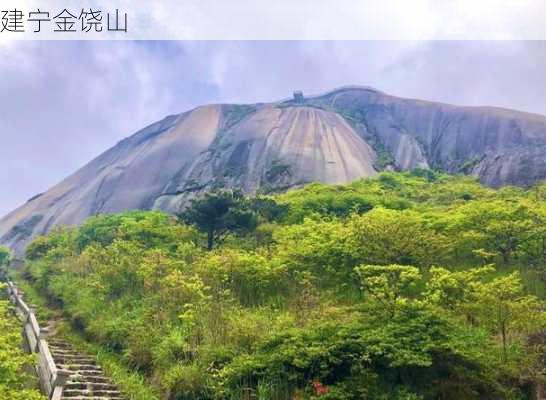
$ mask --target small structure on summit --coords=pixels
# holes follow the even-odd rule
[[[294,97],[294,101],[299,104],[305,103],[304,102],[304,96],[302,91],[298,90],[299,91],[294,91],[293,95]]]

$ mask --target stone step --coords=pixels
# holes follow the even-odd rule
[[[65,364],[67,365],[60,364],[63,369],[66,369],[70,371],[94,371],[101,372],[102,374],[102,370],[99,366],[92,364]]]
[[[50,349],[52,353],[62,354],[67,355],[78,355],[82,353],[80,353],[72,349],[59,348],[51,346],[49,346]]]
[[[55,358],[65,358],[70,359],[83,357],[87,358],[91,358],[80,354],[72,354],[62,353],[52,352],[52,356]]]
[[[97,363],[93,358],[82,356],[56,356],[54,355],[53,357],[56,363],[61,364],[78,364],[97,365]]]
[[[84,383],[94,383],[113,384],[113,381],[109,378],[99,375],[84,376],[75,374],[72,374],[68,383],[77,383],[75,384]]]
[[[84,390],[88,391],[105,390],[117,391],[117,387],[114,384],[110,383],[85,382],[68,382],[65,387],[66,389],[75,390]]]
[[[78,377],[83,377],[83,379],[86,379],[90,377],[100,377],[104,376],[102,372],[103,371],[91,370],[80,370],[78,371],[69,371],[74,373],[72,374],[71,375],[71,379]]]
[[[79,354],[74,354],[60,353],[52,352],[52,356],[55,358],[64,359],[77,359],[81,358],[83,359],[87,359],[96,360],[93,358],[85,355]]]
[[[62,399],[79,400],[126,400],[122,397],[105,397],[90,395],[86,395],[82,396],[68,397],[62,396]]]
[[[63,390],[63,398],[70,398],[84,396],[107,397],[105,398],[116,397],[121,397],[121,393],[116,390],[92,390],[94,391],[86,390],[75,390],[66,388],[68,389]]]
[[[71,374],[63,392],[62,399],[73,400],[126,400],[111,379],[104,376],[103,370],[98,364],[95,358],[79,352],[68,342],[52,337],[47,341],[56,364],[61,368],[70,372]]]
[[[61,342],[50,340],[48,340],[48,345],[53,348],[66,349],[72,349],[72,347],[69,343],[65,342]]]

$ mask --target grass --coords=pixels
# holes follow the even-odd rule
[[[60,313],[52,310],[47,299],[39,293],[37,289],[32,286],[29,282],[23,279],[19,276],[14,276],[14,280],[18,288],[23,291],[24,295],[24,300],[30,307],[34,307],[36,311],[36,317],[40,325],[40,326],[44,326],[48,321],[52,319]]]

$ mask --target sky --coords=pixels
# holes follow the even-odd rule
[[[296,90],[303,90],[305,94],[320,93],[343,85],[367,85],[394,95],[472,106],[490,105],[546,114],[546,41],[74,41],[0,41],[0,161],[0,217],[36,194],[46,190],[125,137],[168,115],[182,112],[202,104],[264,102],[287,98]]]

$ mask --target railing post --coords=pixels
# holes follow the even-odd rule
[[[54,381],[52,385],[52,389],[51,400],[61,400],[64,388],[70,377],[71,373],[65,370],[58,370]]]
[[[39,352],[38,345],[40,338],[40,330],[37,319],[35,315],[35,309],[29,307],[24,323],[24,330],[26,333],[27,340],[29,344],[32,353]]]
[[[55,386],[65,386],[68,381],[70,377],[71,373],[70,371],[62,369],[58,369],[57,371],[57,375],[55,381]]]
[[[61,400],[62,398],[63,389],[65,389],[61,386],[57,387],[55,387],[50,398],[50,400]]]
[[[21,331],[21,335],[22,341],[21,346],[23,350],[24,351],[31,354],[35,352],[35,349],[32,348],[32,345],[28,337],[26,328],[27,324],[28,323],[24,322]]]

